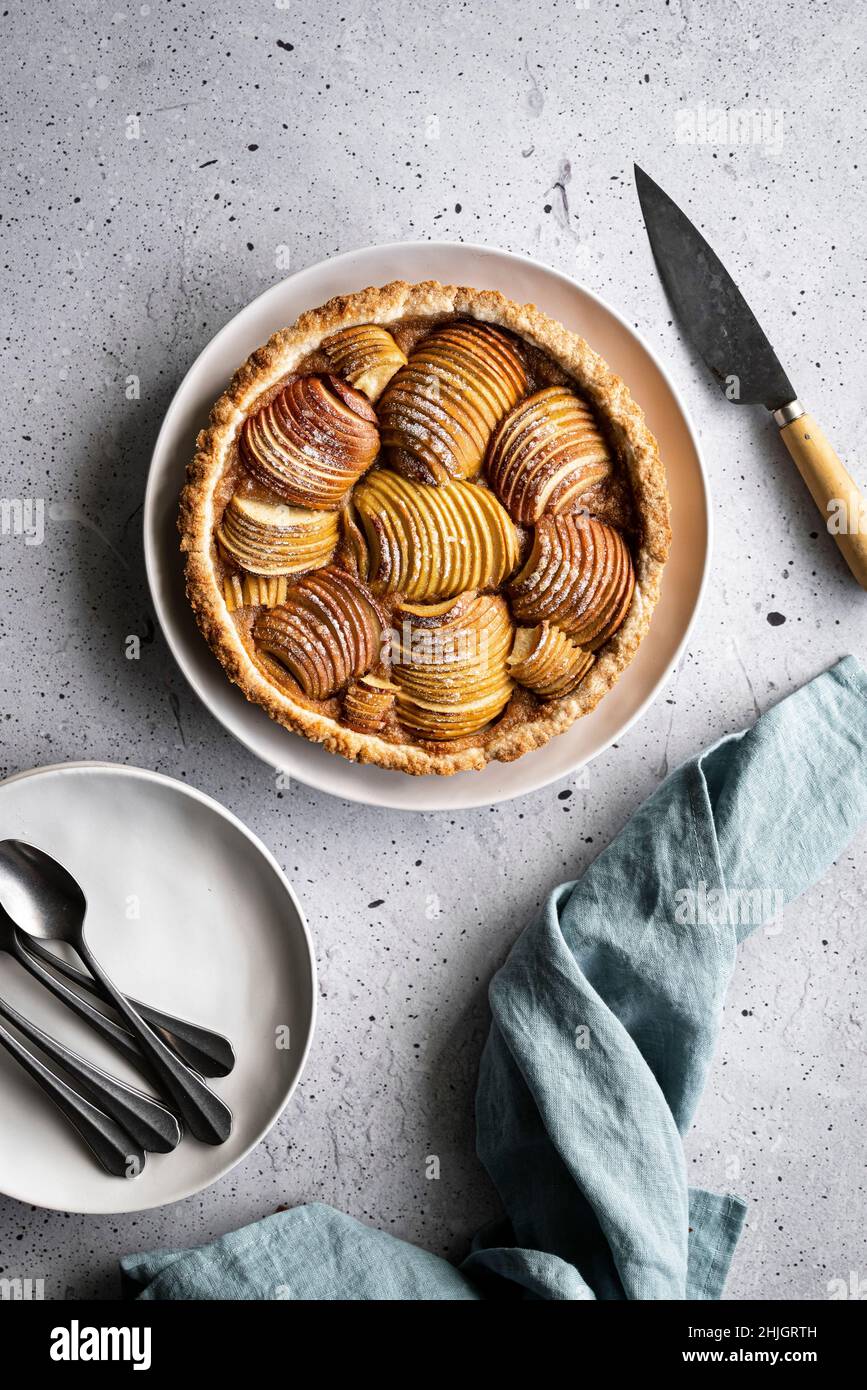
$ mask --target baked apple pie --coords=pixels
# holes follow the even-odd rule
[[[650,622],[670,544],[668,497],[659,450],[627,388],[585,342],[531,305],[520,306],[497,293],[443,285],[394,283],[333,300],[277,334],[238,370],[198,441],[181,502],[179,522],[189,597],[203,633],[231,679],[276,721],[343,756],[415,774],[447,774],[511,760],[539,746],[594,708],[631,660]]]

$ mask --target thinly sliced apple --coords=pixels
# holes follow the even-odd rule
[[[382,635],[382,621],[371,594],[365,585],[338,569],[327,568],[302,578],[290,587],[282,604],[261,614],[254,625],[253,636],[258,648],[278,660],[289,672],[309,699],[324,700],[372,668],[379,658]]]
[[[242,582],[240,576],[236,574],[230,574],[223,581],[223,594],[229,613],[235,612],[244,605]]]
[[[547,620],[563,630],[580,646],[594,652],[617,631],[628,613],[634,592],[635,578],[631,556],[622,534],[594,517],[564,516],[545,516],[536,526],[533,548],[524,568],[510,585],[513,613],[520,623],[539,623]]]
[[[404,724],[426,740],[453,740],[481,730],[501,714],[514,688],[506,664],[514,633],[507,607],[502,597],[469,593],[433,604],[403,603],[397,611],[398,641],[392,672],[397,691],[397,714]]]
[[[245,573],[228,575],[224,582],[223,591],[227,606],[231,613],[245,607],[275,607],[284,601],[288,587],[288,578],[284,576],[267,577],[254,574]]]
[[[504,331],[487,324],[459,321],[439,327],[419,344],[406,365],[393,376],[380,401],[379,416],[386,461],[404,475],[428,484],[441,485],[453,478],[473,478],[481,467],[487,445],[497,425],[528,389],[526,371],[512,339]]]
[[[226,508],[217,535],[225,552],[249,573],[265,576],[297,573],[322,567],[331,561],[338,539],[338,518],[334,512],[310,510],[235,492]]]
[[[372,402],[377,401],[388,383],[397,371],[406,364],[407,358],[390,333],[378,325],[368,324],[344,329],[324,341],[322,346],[335,372],[344,377]]]
[[[436,488],[407,479],[387,469],[376,469],[356,487],[353,497],[354,516],[360,532],[364,533],[368,554],[365,570],[375,593],[401,593],[411,600],[452,596],[469,588],[497,588],[515,570],[519,555],[518,533],[506,512],[490,491],[477,485],[458,481]]]
[[[379,450],[379,434],[376,415],[365,396],[337,376],[326,374],[300,377],[288,384],[277,396],[244,422],[240,438],[240,461],[257,480],[284,501],[301,507],[337,510],[347,492],[373,462]]]
[[[483,573],[473,542],[475,528],[472,524],[472,513],[468,508],[468,485],[453,484],[437,488],[435,494],[435,503],[430,510],[436,524],[440,562],[438,569],[438,583],[432,587],[446,595],[453,595],[480,587]]]
[[[583,493],[610,475],[613,465],[610,450],[600,431],[589,405],[567,387],[555,386],[541,390],[521,401],[498,426],[488,451],[486,473],[491,485],[515,522],[533,524],[545,513],[553,514],[570,511]]]
[[[367,581],[369,577],[369,553],[364,534],[358,524],[354,509],[351,503],[341,513],[341,524],[343,541],[355,565],[358,576],[362,581]]]
[[[546,621],[533,628],[518,628],[507,664],[509,672],[514,680],[545,698],[562,697],[573,693],[593,665],[595,659],[592,653],[581,647],[561,630]]]
[[[395,703],[395,687],[383,679],[367,674],[348,686],[343,699],[343,714],[346,721],[351,727],[363,732],[377,732],[383,728]]]

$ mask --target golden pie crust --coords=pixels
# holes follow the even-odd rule
[[[586,342],[531,304],[520,305],[495,292],[428,282],[413,284],[399,281],[338,298],[302,315],[292,327],[279,331],[246,361],[212,409],[209,427],[200,434],[181,499],[179,521],[188,595],[203,634],[231,680],[278,723],[344,757],[417,775],[448,774],[482,768],[491,760],[510,761],[548,742],[597,705],[632,659],[649,626],[670,545],[669,505],[663,462],[640,409],[624,384]],[[430,321],[431,328],[456,317],[499,326],[539,351],[566,373],[606,427],[618,463],[628,479],[637,525],[630,545],[635,573],[634,597],[622,627],[597,651],[595,663],[572,695],[538,702],[519,720],[503,719],[456,747],[389,738],[352,729],[282,682],[278,684],[253,656],[227,606],[221,585],[215,535],[226,499],[218,495],[243,423],[264,393],[272,391],[331,335],[344,328],[365,324],[392,325],[409,320]]]

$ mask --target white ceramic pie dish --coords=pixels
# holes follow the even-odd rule
[[[665,371],[644,342],[609,306],[568,278],[528,258],[490,248],[458,244],[419,242],[375,247],[348,253],[298,273],[253,301],[217,334],[188,372],[168,410],[154,452],[145,501],[144,524],[147,571],[157,614],[170,646],[187,679],[214,716],[260,758],[303,783],[356,802],[401,809],[450,810],[491,804],[531,792],[574,772],[620,737],[648,706],[677,664],[700,602],[710,557],[710,507],[706,480],[695,435],[685,409]],[[428,279],[494,289],[519,302],[532,302],[585,338],[626,382],[657,438],[667,470],[672,512],[672,549],[651,628],[634,660],[595,710],[543,747],[509,764],[491,763],[483,770],[448,776],[415,778],[381,768],[354,764],[282,728],[232,686],[199,632],[185,594],[176,526],[178,499],[197,433],[236,367],[275,331],[330,297],[398,278],[412,282]]]

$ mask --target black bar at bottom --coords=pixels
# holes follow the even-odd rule
[[[715,1365],[784,1368],[796,1365],[843,1372],[859,1353],[863,1322],[860,1309],[840,1302],[622,1303],[585,1303],[540,1324],[540,1310],[527,1307],[519,1324],[513,1303],[507,1324],[499,1323],[504,1307],[491,1300],[482,1311],[482,1324],[462,1320],[460,1344],[442,1336],[444,1309],[432,1315],[416,1369],[404,1362],[399,1350],[411,1315],[407,1305],[390,1306],[380,1326],[377,1305],[300,1304],[292,1301],[162,1303],[12,1301],[0,1301],[3,1355],[14,1357],[15,1372],[33,1370],[66,1376],[86,1371],[91,1378],[102,1368],[146,1374],[214,1374],[222,1379],[229,1373],[250,1377],[243,1390],[255,1390],[258,1380],[293,1375],[298,1356],[320,1359],[331,1372],[343,1353],[358,1370],[390,1372],[406,1382],[422,1371],[427,1381],[439,1357],[446,1371],[465,1379],[473,1344],[489,1373],[495,1360],[518,1341],[542,1376],[559,1333],[575,1368],[603,1363],[610,1373],[631,1369],[656,1373]],[[354,1307],[362,1316],[356,1336],[334,1339]]]

